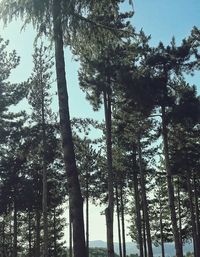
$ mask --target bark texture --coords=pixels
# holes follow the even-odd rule
[[[120,215],[120,210],[119,199],[118,188],[117,186],[115,187],[116,197],[117,213],[117,218],[118,232],[119,248],[119,256],[122,257],[122,251],[121,236],[121,230]]]
[[[196,179],[194,174],[193,177],[193,184],[194,190],[195,206],[196,222],[197,238],[197,249],[200,249],[200,221],[199,206],[198,197],[197,188],[197,184]]]
[[[33,256],[32,255],[32,238],[31,223],[31,212],[32,211],[28,210],[28,237],[29,251],[29,257]]]
[[[53,219],[53,228],[54,234],[53,232],[54,236],[54,257],[57,257],[57,240],[56,225],[57,225],[56,218],[56,209],[54,206]]]
[[[161,197],[159,194],[159,200],[160,214],[159,221],[160,219],[160,227],[161,241],[161,245],[162,257],[165,257],[165,252],[164,241],[163,226],[163,215],[162,211],[163,213],[162,208]]]
[[[138,236],[138,240],[140,255],[140,257],[142,257],[144,256],[143,247],[142,228],[141,214],[140,209],[141,211],[140,201],[138,184],[138,178],[137,171],[135,170],[133,170],[133,177],[134,195],[135,202],[136,216],[136,224]],[[136,167],[136,154],[134,149],[133,152],[133,166]]]
[[[186,176],[188,192],[190,208],[191,215],[192,229],[193,244],[194,252],[194,257],[200,257],[200,253],[198,248],[197,247],[197,233],[196,228],[195,215],[194,210],[193,197],[192,186],[191,188],[190,174],[187,170],[186,172]]]
[[[17,257],[17,233],[18,227],[17,229],[18,224],[17,215],[17,208],[15,200],[14,201],[14,218],[13,216],[14,222],[14,228],[13,235],[14,233],[13,246],[13,255],[11,256],[16,257]]]
[[[112,129],[111,115],[112,111],[111,110],[111,92],[108,92],[112,90],[108,90],[107,89],[107,93],[106,91],[102,92],[104,93],[104,109],[105,113],[106,129],[106,138],[107,158],[108,179],[108,206],[106,209],[105,213],[106,217],[107,237],[107,243],[108,257],[114,257],[114,253],[113,234],[113,223],[114,203],[113,180],[112,159],[112,136],[111,127]]]
[[[85,236],[84,228],[83,209],[83,201],[81,193],[76,164],[75,158],[74,147],[72,137],[71,125],[69,112],[68,97],[66,78],[65,71],[65,66],[63,46],[63,36],[62,25],[61,16],[62,18],[61,9],[61,0],[53,0],[53,19],[54,33],[55,53],[56,73],[57,77],[58,99],[59,105],[60,127],[62,139],[62,143],[64,155],[64,161],[66,169],[69,194],[70,205],[72,221],[73,225],[73,243],[74,257],[86,257]]]
[[[123,245],[122,243],[123,249],[123,257],[126,257],[126,242],[125,227],[125,221],[124,212],[124,208],[123,193],[123,188],[121,185],[120,190],[120,195],[121,211],[122,227],[122,239]]]
[[[36,256],[40,256],[40,230],[41,230],[40,226],[40,222],[41,216],[39,210],[36,210],[36,247],[35,252]]]
[[[86,249],[87,257],[89,257],[89,192],[88,177],[88,172],[87,170],[86,179]]]
[[[72,238],[73,234],[72,221],[71,215],[70,204],[69,205],[69,257],[73,257],[73,247]]]
[[[179,239],[182,245],[182,217],[181,202],[181,197],[180,190],[180,186],[179,177],[178,179],[178,185],[177,189],[178,205],[178,215],[179,231],[179,238],[181,239]]]

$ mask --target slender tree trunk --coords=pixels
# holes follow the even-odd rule
[[[70,202],[69,204],[69,257],[73,257],[73,252],[72,254],[73,250],[73,246],[72,239],[73,234],[72,221],[71,217]]]
[[[121,212],[122,228],[122,239],[123,245],[122,243],[123,247],[123,257],[126,257],[126,243],[125,228],[125,221],[124,212],[124,208],[123,193],[123,189],[121,185],[120,190],[120,196],[121,208]]]
[[[87,257],[89,257],[89,192],[88,177],[88,170],[86,167],[86,249]]]
[[[196,221],[197,238],[197,249],[200,249],[200,222],[199,207],[198,200],[197,187],[195,175],[193,175],[193,179],[194,191],[195,205]]]
[[[63,46],[63,39],[61,6],[61,0],[53,0],[53,20],[54,32],[55,54],[56,71],[57,77],[58,99],[59,104],[60,126],[62,138],[62,142],[64,154],[64,161],[66,169],[68,186],[70,203],[71,214],[72,218],[73,226],[73,241],[74,257],[87,257],[85,243],[84,221],[83,214],[83,199],[81,193],[75,157],[74,148],[72,137],[71,125],[69,112],[68,97],[67,86],[65,72],[65,66]]]
[[[150,228],[149,215],[148,204],[146,195],[146,191],[145,184],[146,184],[144,171],[142,163],[142,153],[140,141],[140,138],[138,138],[138,149],[139,163],[139,167],[141,179],[141,183],[142,199],[144,213],[144,217],[146,226],[147,242],[148,248],[148,255],[149,257],[153,257],[152,242]]]
[[[86,251],[88,257],[89,255],[89,200],[87,196],[86,201]]]
[[[146,232],[146,226],[144,217],[145,213],[144,215],[144,210],[142,210],[143,212],[143,242],[144,252],[144,256],[147,257],[148,256],[147,247]]]
[[[41,214],[40,216],[40,211],[36,209],[36,256],[40,257],[40,230],[41,232],[40,224]]]
[[[197,247],[197,235],[195,219],[194,209],[193,200],[193,195],[191,185],[190,179],[190,175],[188,171],[186,171],[186,176],[188,192],[190,208],[191,215],[192,229],[193,240],[194,254],[195,257],[200,257],[200,253],[198,248]]]
[[[160,196],[160,193],[159,195],[159,200],[160,214],[160,229],[161,239],[161,243],[162,257],[165,257],[165,251],[164,242],[163,227],[163,222],[162,207]]]
[[[43,87],[42,78],[41,79],[40,83],[41,88],[42,102],[42,125],[42,141],[43,147],[42,151],[43,159],[43,165],[42,163],[43,169],[43,189],[42,196],[43,218],[43,229],[44,233],[43,252],[43,257],[48,257],[48,227],[47,208],[47,168],[46,153],[47,149],[46,140],[46,133],[45,114],[45,109],[44,103],[45,99]]]
[[[111,93],[105,92],[104,90],[104,108],[105,112],[106,130],[106,137],[107,157],[108,178],[108,207],[107,207],[105,212],[106,216],[107,238],[107,243],[108,257],[114,257],[114,253],[113,234],[113,223],[114,203],[113,180],[112,159],[112,134],[111,130],[112,126],[111,117]]]
[[[56,224],[57,226],[56,222],[57,224],[56,219],[56,207],[54,207],[53,214],[53,222],[54,234],[53,232],[54,236],[54,257],[57,257],[57,239]]]
[[[144,255],[143,250],[143,246],[142,229],[141,213],[140,210],[141,210],[139,194],[138,184],[138,180],[137,171],[135,170],[133,170],[133,176],[134,194],[135,203],[136,215],[136,224],[138,236],[138,240],[140,255],[140,257],[143,257]],[[136,157],[135,150],[133,150],[133,167],[136,167]]]
[[[28,213],[28,238],[29,252],[29,257],[32,257],[32,236],[31,221],[31,212],[29,208]]]
[[[10,215],[9,228],[9,245],[10,247],[9,252],[11,256],[12,254],[11,255],[13,248],[13,231],[12,220],[13,222],[12,217],[12,211],[10,211]],[[8,252],[8,249],[6,249],[6,252]]]
[[[161,213],[160,220],[160,225],[161,239],[161,243],[162,257],[165,257],[165,252],[164,241],[163,230],[162,215]]]
[[[5,215],[3,214],[2,229],[2,250],[3,256],[1,257],[5,257],[6,253],[5,244]]]
[[[179,234],[181,245],[182,243],[182,217],[181,202],[180,188],[179,177],[178,179],[178,214],[179,228]]]
[[[115,190],[116,194],[116,198],[117,212],[117,217],[118,227],[118,231],[119,247],[119,253],[120,257],[122,257],[122,250],[121,235],[121,230],[120,215],[119,200],[118,188],[116,184]]]
[[[165,166],[167,174],[168,198],[169,196],[169,209],[170,207],[172,225],[174,238],[175,244],[176,256],[179,257],[183,257],[183,251],[179,233],[177,225],[177,221],[175,209],[174,193],[174,189],[171,171],[169,156],[168,140],[168,136],[166,120],[165,107],[163,106],[161,107],[162,115],[162,128],[163,142],[164,148]]]
[[[14,233],[13,242],[13,257],[17,257],[17,231],[18,233],[17,229],[18,231],[17,225],[18,227],[17,212],[17,208],[15,200],[14,201],[14,218],[13,216],[14,222],[14,228],[13,233],[14,231],[13,235]]]

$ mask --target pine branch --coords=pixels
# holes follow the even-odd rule
[[[105,24],[99,23],[95,21],[85,17],[81,15],[77,14],[74,13],[73,16],[74,16],[81,20],[96,26],[102,28],[103,28],[107,30],[113,31],[126,33],[130,33],[130,37],[131,35],[132,37],[138,35],[132,31],[131,31],[120,29],[106,25]]]

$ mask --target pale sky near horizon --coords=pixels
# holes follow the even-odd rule
[[[135,15],[131,20],[137,31],[142,28],[146,34],[151,34],[152,37],[151,44],[156,45],[161,41],[168,45],[174,35],[179,44],[183,38],[188,36],[193,26],[200,27],[200,0],[194,0],[134,0]],[[0,22],[0,35],[5,39],[9,39],[10,41],[9,47],[12,49],[16,49],[21,59],[21,65],[12,73],[12,81],[19,82],[27,79],[31,72],[32,68],[32,46],[35,35],[32,29],[28,25],[27,30],[20,32],[21,25],[21,21],[14,21],[5,29]],[[91,107],[85,99],[84,93],[81,92],[79,88],[77,76],[78,63],[74,62],[68,50],[65,52],[66,60],[66,65],[67,77],[69,88],[70,107],[71,117],[88,117],[100,120],[103,120],[103,112],[93,112]],[[90,213],[90,240],[106,240],[105,221],[105,217],[99,214],[103,209],[92,207]],[[193,78],[189,78],[191,83],[198,83],[199,93],[200,91],[200,77],[199,72]],[[117,233],[115,227],[115,241],[117,241]],[[56,111],[56,99],[54,105]]]

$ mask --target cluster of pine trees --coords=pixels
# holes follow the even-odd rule
[[[200,253],[199,181],[200,155],[200,100],[195,86],[188,83],[189,76],[199,71],[200,65],[200,31],[196,26],[178,47],[174,37],[166,47],[161,41],[158,46],[151,47],[149,38],[143,31],[137,32],[129,21],[135,11],[122,13],[120,7],[123,1],[117,0],[104,0],[98,1],[82,0],[78,1],[48,0],[41,1],[31,0],[24,1],[2,0],[0,4],[0,15],[5,23],[19,16],[25,24],[32,23],[37,32],[37,38],[44,34],[54,47],[54,54],[42,43],[35,46],[33,57],[33,71],[26,83],[14,84],[9,82],[9,77],[13,69],[17,67],[20,60],[15,51],[9,53],[7,49],[8,42],[0,38],[0,117],[1,125],[0,148],[1,152],[0,163],[0,250],[2,256],[56,257],[57,256],[89,257],[89,214],[89,201],[93,200],[97,204],[104,204],[107,230],[107,257],[114,257],[113,230],[114,215],[116,212],[119,241],[119,257],[126,257],[126,235],[125,216],[129,214],[129,232],[138,245],[140,257],[153,257],[153,244],[162,246],[162,257],[165,257],[165,242],[174,242],[177,257],[183,257],[183,244],[191,239],[194,247],[194,256],[199,257]],[[64,45],[69,45],[72,52],[80,62],[79,77],[80,86],[95,111],[104,110],[104,122],[98,122],[91,119],[70,119],[64,52]],[[55,114],[51,110],[51,85],[54,81],[52,72],[55,65],[59,109],[59,125]],[[65,248],[64,236],[65,220],[63,216],[67,202],[69,209],[69,250]],[[21,100],[32,110],[30,111],[11,111]],[[101,130],[101,137],[94,139],[90,137],[90,130]],[[83,202],[85,202],[86,225],[83,216]]]

